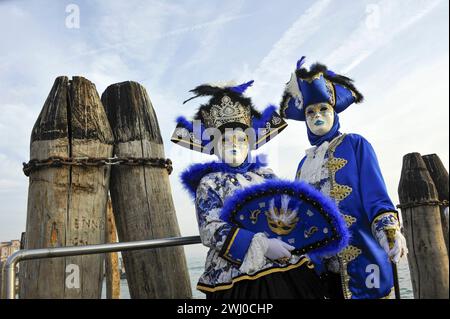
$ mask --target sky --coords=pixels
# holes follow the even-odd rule
[[[448,171],[449,150],[449,2],[445,0],[375,0],[350,1],[330,0],[301,1],[297,0],[263,1],[252,0],[208,1],[191,0],[173,1],[102,1],[0,0],[0,162],[0,241],[17,239],[25,228],[27,205],[28,178],[22,173],[22,163],[29,160],[29,142],[32,128],[56,77],[80,75],[94,82],[100,95],[111,84],[130,80],[139,82],[146,88],[158,117],[166,155],[175,164],[170,179],[181,235],[198,235],[193,203],[180,184],[179,175],[189,164],[215,159],[172,144],[170,138],[178,115],[191,117],[202,100],[198,98],[183,106],[181,102],[190,97],[189,90],[202,83],[233,80],[240,82],[255,80],[254,86],[246,92],[260,111],[270,104],[279,104],[284,86],[301,55],[306,57],[306,66],[318,61],[336,72],[353,78],[357,88],[365,95],[365,102],[350,107],[340,115],[341,132],[362,134],[375,148],[391,199],[398,205],[397,191],[402,165],[402,158],[406,153],[438,154]],[[268,154],[269,165],[279,177],[292,179],[305,150],[310,147],[304,122],[289,121],[287,129],[257,152]],[[205,248],[198,245],[186,248],[189,254],[204,254]]]

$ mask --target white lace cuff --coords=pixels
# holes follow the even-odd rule
[[[268,248],[268,243],[267,238],[264,233],[258,233],[254,235],[254,236],[248,250],[246,254],[243,262],[239,270],[244,273],[251,274],[261,269],[265,264],[265,254]]]

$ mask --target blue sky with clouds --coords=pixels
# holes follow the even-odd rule
[[[288,80],[298,58],[307,55],[307,65],[319,61],[336,71],[352,77],[367,99],[363,104],[353,106],[340,115],[341,131],[358,133],[366,137],[376,149],[392,200],[398,202],[397,190],[403,155],[415,151],[424,154],[437,153],[448,168],[449,146],[449,64],[449,2],[445,0],[378,0],[356,1],[323,0],[307,1],[290,0],[282,1],[193,1],[91,1],[13,0],[0,2],[0,170],[0,241],[18,238],[25,227],[28,180],[22,173],[22,163],[29,160],[29,141],[31,130],[55,78],[61,75],[82,75],[95,83],[100,95],[109,84],[130,80],[138,81],[146,87],[156,111],[165,143],[166,156],[173,160],[175,169],[171,181],[179,223],[183,235],[197,234],[194,207],[179,183],[178,175],[189,163],[211,159],[169,143],[177,115],[192,116],[201,99],[182,106],[181,102],[190,96],[187,91],[204,82],[233,80],[242,81],[255,80],[254,87],[247,91],[259,109],[280,100],[284,84]],[[290,121],[287,129],[272,142],[262,148],[260,152],[269,154],[270,165],[281,177],[293,178],[298,163],[309,145],[304,124]],[[66,28],[66,7],[71,4],[77,5],[80,13],[80,28]]]

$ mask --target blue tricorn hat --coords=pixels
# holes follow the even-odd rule
[[[353,86],[353,80],[347,77],[337,74],[330,70],[324,65],[317,63],[312,65],[309,71],[301,66],[305,61],[304,55],[297,63],[297,69],[291,76],[290,80],[286,85],[280,106],[280,113],[282,117],[300,121],[305,121],[305,110],[307,106],[319,103],[328,103],[333,107],[336,113],[342,112],[353,103],[359,103],[363,101],[363,95]]]
[[[257,149],[274,137],[288,125],[277,112],[275,106],[270,105],[261,113],[253,107],[251,99],[243,95],[246,89],[252,85],[254,81],[250,81],[239,85],[231,84],[218,85],[204,84],[199,86],[190,91],[196,95],[183,103],[201,96],[211,96],[210,100],[205,104],[201,105],[195,115],[193,120],[188,120],[182,115],[175,120],[177,124],[170,141],[186,148],[208,154],[214,154],[214,136],[209,135],[208,129],[213,128],[223,132],[226,128],[234,128],[238,127],[244,130],[252,127],[254,134],[249,137],[251,149]]]

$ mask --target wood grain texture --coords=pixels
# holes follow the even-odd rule
[[[426,165],[428,171],[432,179],[438,193],[438,197],[439,201],[449,201],[449,175],[442,162],[437,154],[429,154],[422,157]],[[447,253],[449,253],[449,228],[448,219],[445,214],[445,206],[440,206],[441,223],[443,228],[444,239],[446,244],[447,249]]]
[[[180,236],[169,180],[168,172],[164,168],[115,166],[112,170],[110,190],[118,234],[120,241],[130,241],[154,239]],[[132,156],[137,157],[153,157],[164,158],[164,151],[160,131],[155,112],[148,96],[144,88],[136,82],[124,82],[109,86],[102,95],[102,101],[109,119],[115,138],[114,154],[120,157]],[[131,298],[191,298],[191,289],[184,251],[183,247],[171,247],[138,251],[123,252],[123,257]]]
[[[408,259],[413,287],[414,297],[418,299],[429,299],[434,298],[445,299],[449,299],[449,272],[448,255],[444,240],[441,222],[439,206],[427,205],[403,209],[401,211],[403,219],[405,235],[409,252]],[[404,156],[399,191],[400,204],[438,200],[438,193],[425,164],[419,153],[412,153]]]
[[[1,260],[0,263],[0,299],[4,299],[5,298],[5,294],[4,279],[3,279],[5,275],[4,274],[4,264]]]
[[[105,263],[106,290],[106,299],[120,299],[120,280],[119,261],[119,257],[117,252],[106,254]],[[117,234],[114,216],[113,213],[111,200],[109,197],[107,206],[106,237],[106,243],[117,243]]]
[[[26,249],[96,244],[105,243],[105,219],[110,170],[108,167],[62,167],[44,168],[30,173],[27,215],[26,238]],[[81,77],[73,77],[72,81],[65,77],[58,77],[55,82],[32,131],[31,137],[30,154],[31,159],[45,159],[51,156],[76,157],[111,157],[113,148],[113,136],[102,105],[94,84]],[[21,262],[20,280],[21,286],[20,298],[100,298],[103,275],[103,255],[91,255],[87,256],[65,257]]]

